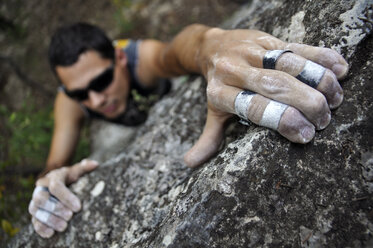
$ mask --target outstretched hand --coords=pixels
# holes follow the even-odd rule
[[[189,167],[195,167],[203,163],[216,153],[223,139],[224,124],[232,115],[237,115],[248,121],[277,130],[281,135],[293,142],[304,144],[312,140],[316,130],[324,129],[329,123],[331,118],[331,109],[336,109],[343,101],[343,92],[338,80],[346,76],[348,69],[348,65],[344,58],[334,50],[293,43],[286,43],[266,33],[254,30],[232,30],[228,31],[215,28],[208,30],[199,53],[198,61],[202,62],[201,66],[204,75],[208,82],[207,88],[208,110],[206,123],[202,134],[197,142],[183,158]]]
[[[67,226],[67,222],[71,219],[73,212],[78,212],[81,208],[81,203],[78,197],[71,192],[66,186],[78,180],[82,175],[95,169],[99,164],[94,160],[85,160],[70,167],[64,167],[50,171],[47,175],[39,179],[36,183],[36,187],[33,193],[32,199],[29,205],[29,212],[32,216],[32,222],[35,230],[42,238],[48,238],[52,236],[55,231],[61,232],[65,230]]]

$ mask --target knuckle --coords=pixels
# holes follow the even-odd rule
[[[225,59],[217,59],[214,64],[215,64],[215,69],[218,71],[225,72],[227,71],[229,67],[228,65],[229,65]]]
[[[33,198],[33,204],[37,206],[39,206],[43,203],[42,202],[41,198],[36,196],[36,197]]]
[[[229,76],[233,76],[237,74],[239,74],[239,70],[237,69],[239,65],[238,62],[233,60],[226,57],[218,57],[220,58],[216,58],[214,62],[214,70],[216,75],[219,75],[225,77]]]
[[[44,205],[47,199],[44,197],[37,195],[39,196],[36,196],[33,198],[33,202],[35,206],[40,206]]]
[[[55,194],[55,192],[57,192],[59,187],[61,186],[61,183],[57,181],[51,181],[49,184],[48,189],[49,187],[49,191],[53,194]]]
[[[327,113],[329,110],[328,106],[327,101],[324,95],[319,92],[316,92],[316,93],[313,97],[309,99],[308,104],[312,112],[317,113]]]
[[[67,173],[69,169],[70,168],[64,167],[62,167],[60,168],[56,170],[55,169],[55,173]]]
[[[35,185],[37,186],[41,186],[46,183],[49,179],[48,178],[46,174],[45,176],[41,177],[36,181]]]
[[[66,173],[66,170],[69,168],[64,167],[60,167],[62,168],[55,169],[49,172],[46,176],[50,178],[52,177],[52,178],[56,176],[57,176],[62,173]]]
[[[275,95],[282,94],[286,91],[287,91],[288,87],[284,82],[287,82],[286,78],[284,78],[286,73],[277,70],[275,75],[271,74],[263,73],[259,73],[258,77],[260,78],[260,84],[263,91],[265,93],[271,96]]]
[[[212,80],[208,85],[206,89],[207,98],[210,100],[212,100],[218,98],[222,93],[222,88],[221,84],[216,81],[217,80]]]

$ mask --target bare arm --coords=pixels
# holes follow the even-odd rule
[[[78,212],[82,206],[79,198],[68,189],[66,185],[74,182],[82,175],[93,170],[97,167],[98,163],[91,160],[85,160],[72,166],[68,167],[64,165],[69,165],[78,140],[81,126],[84,115],[78,104],[67,97],[63,93],[59,92],[56,97],[54,113],[55,120],[55,124],[51,147],[47,163],[46,169],[40,178],[37,180],[35,189],[29,207],[29,212],[32,216],[32,221],[35,231],[41,236],[45,238],[51,237],[55,231],[61,232],[65,230],[68,222],[71,218],[74,212]]]
[[[146,84],[150,84],[157,78],[165,78],[188,74],[191,73],[197,73],[202,74],[199,58],[198,56],[205,34],[210,28],[206,26],[198,24],[194,24],[183,29],[170,43],[166,43],[155,40],[144,40],[141,44],[140,48],[138,73],[140,80]]]
[[[312,47],[307,45],[284,42],[269,34],[255,30],[224,30],[196,24],[183,29],[170,43],[163,43],[151,40],[145,41],[144,46],[148,52],[144,54],[140,54],[141,70],[147,78],[164,77],[170,77],[188,73],[200,73],[207,79],[207,88],[208,110],[206,123],[202,134],[195,146],[185,155],[185,162],[192,167],[198,166],[212,156],[217,150],[223,138],[224,124],[226,120],[235,114],[256,124],[271,128],[277,131],[292,142],[305,143],[311,141],[315,134],[315,130],[322,130],[329,124],[331,116],[331,109],[336,109],[343,101],[343,92],[338,81],[348,73],[348,64],[337,52],[327,48]],[[273,67],[263,63],[264,59],[274,55],[278,50],[285,51],[274,60]],[[320,77],[315,78],[315,70]]]
[[[46,172],[63,166],[69,165],[75,150],[79,137],[81,127],[84,116],[83,112],[77,103],[69,98],[61,92],[59,92],[56,97],[54,111],[54,129],[51,146],[49,154],[46,165]]]

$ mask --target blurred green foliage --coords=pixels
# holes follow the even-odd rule
[[[0,142],[0,220],[1,224],[0,237],[0,241],[6,240],[17,233],[20,227],[28,222],[29,218],[27,210],[29,202],[31,198],[35,183],[35,179],[37,175],[44,167],[48,153],[53,129],[53,106],[51,105],[40,107],[36,106],[35,102],[32,98],[24,99],[22,107],[16,111],[12,111],[5,106],[0,104],[0,125],[1,129]],[[79,144],[73,161],[79,161],[83,158],[89,155],[89,137],[88,128],[84,127]]]
[[[121,32],[122,33],[127,33],[131,31],[135,28],[135,24],[134,23],[128,15],[128,11],[131,7],[134,1],[130,0],[113,0],[113,3],[116,8],[116,12],[114,13],[114,17]]]
[[[0,169],[1,169],[14,165],[39,165],[43,163],[47,155],[48,149],[50,142],[53,125],[52,106],[48,106],[38,110],[31,100],[25,100],[22,107],[19,111],[9,111],[4,105],[0,105],[0,114],[7,119],[5,119],[5,126],[11,137],[3,137],[4,141],[1,142],[2,145],[7,145],[7,147],[1,147],[2,149],[6,149],[5,160],[0,162]]]

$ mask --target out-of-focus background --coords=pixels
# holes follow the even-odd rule
[[[45,1],[37,1],[7,0],[0,3],[0,220],[1,224],[0,233],[0,243],[4,243],[22,227],[30,221],[27,208],[34,186],[36,176],[43,168],[47,156],[53,128],[53,102],[58,84],[50,70],[47,59],[47,50],[51,36],[57,27],[80,21],[88,22],[99,26],[105,30],[110,38],[153,38],[168,41],[184,27],[192,23],[201,23],[214,26],[218,26],[228,18],[243,4],[250,1],[234,0],[171,0],[167,1],[155,0],[107,0],[103,1],[85,0],[67,1],[61,0]],[[75,162],[89,154],[89,130],[85,127],[75,158]]]

